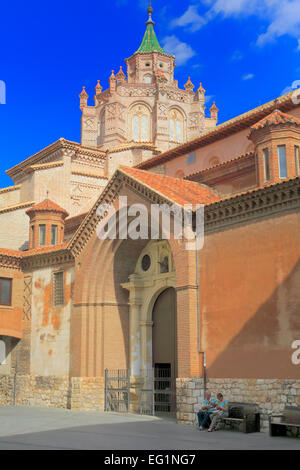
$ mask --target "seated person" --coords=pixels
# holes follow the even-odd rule
[[[207,390],[205,393],[205,398],[204,400],[201,408],[197,414],[198,418],[199,430],[203,430],[206,425],[208,424],[211,413],[215,410],[215,406],[217,402],[217,400],[216,399],[211,397],[211,393]]]
[[[220,421],[222,417],[227,416],[228,416],[228,401],[224,399],[224,397],[222,393],[218,393],[217,396],[218,401],[213,411],[210,416],[211,418],[211,422],[210,426],[208,430],[210,432],[216,430],[216,426],[219,421]]]

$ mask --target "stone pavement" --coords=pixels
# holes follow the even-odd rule
[[[244,449],[296,449],[300,450],[300,439],[286,438],[271,438],[265,433],[246,434],[228,431],[220,431],[212,433],[200,432],[194,427],[152,417],[146,417],[137,415],[97,412],[82,412],[58,409],[19,407],[0,407],[0,450],[19,449],[83,449],[126,450],[130,449],[141,450],[163,450]]]

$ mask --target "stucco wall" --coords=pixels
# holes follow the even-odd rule
[[[31,334],[30,371],[31,375],[55,376],[57,377],[69,374],[70,360],[70,325],[71,307],[72,303],[71,298],[71,292],[73,280],[73,268],[69,267],[65,268],[64,281],[64,305],[60,307],[53,307],[52,300],[52,273],[61,269],[48,267],[37,270],[33,273],[32,290],[32,309]]]

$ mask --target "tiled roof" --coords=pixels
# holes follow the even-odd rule
[[[148,24],[147,27],[146,31],[144,35],[142,43],[137,52],[140,53],[145,53],[154,52],[154,51],[162,53],[162,54],[166,54],[166,53],[162,48],[159,43],[157,38],[152,24]]]
[[[133,168],[128,168],[121,166],[120,170],[136,180],[152,189],[168,199],[181,205],[188,204],[207,204],[219,201],[220,197],[216,191],[205,185],[172,177]]]
[[[68,242],[67,242],[52,246],[45,246],[25,251],[22,252],[22,256],[23,258],[26,257],[31,256],[36,254],[49,253],[62,250],[67,248],[68,246]]]
[[[35,212],[43,212],[45,211],[62,213],[66,218],[69,215],[68,212],[57,204],[52,201],[48,199],[45,199],[45,200],[37,204],[26,211],[28,215]]]
[[[0,248],[0,256],[10,256],[21,259],[30,256],[37,254],[45,253],[49,252],[49,253],[62,250],[67,248],[68,246],[68,242],[52,246],[45,246],[34,249],[27,250],[25,251],[8,249],[4,248]]]
[[[12,256],[18,258],[22,258],[22,252],[20,251],[9,249],[4,248],[0,248],[0,255],[8,256]]]
[[[277,109],[253,125],[252,125],[250,129],[252,130],[256,130],[262,128],[266,126],[290,123],[293,124],[300,126],[300,119],[291,115],[284,113]]]

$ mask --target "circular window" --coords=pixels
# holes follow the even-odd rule
[[[161,63],[159,64],[160,68],[163,68],[163,64]]]
[[[142,264],[142,268],[145,272],[146,271],[150,268],[151,262],[150,256],[148,255],[144,255],[142,259],[141,266]]]

